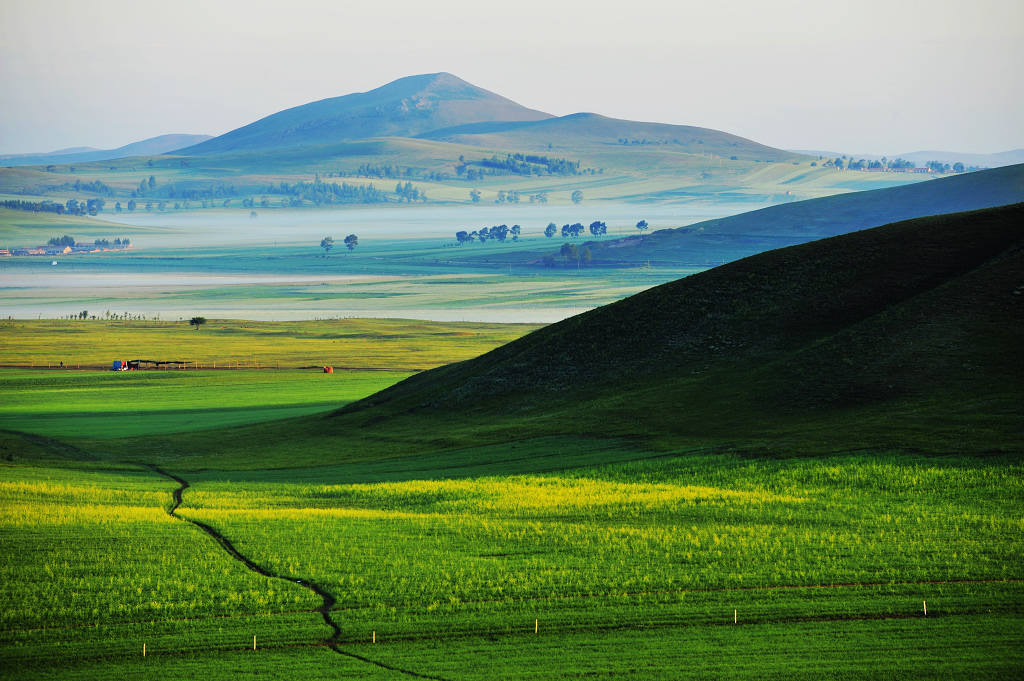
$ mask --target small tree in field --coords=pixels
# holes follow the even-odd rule
[[[195,327],[195,330],[198,331],[200,326],[206,323],[206,318],[199,316],[195,316],[190,319],[189,324]]]
[[[358,245],[358,236],[354,234],[351,234],[345,237],[344,242],[345,246],[351,251]]]
[[[329,251],[333,248],[334,242],[333,237],[328,236],[323,238],[319,246],[325,250],[325,258],[329,253]]]

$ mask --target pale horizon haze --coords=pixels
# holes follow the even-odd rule
[[[0,119],[0,154],[43,152],[74,146],[111,148],[166,133],[221,134],[278,111],[311,101],[372,89],[403,76],[444,70],[526,106],[560,116],[585,110],[619,118],[710,127],[776,147],[878,153],[936,150],[989,153],[1024,147],[1024,3],[987,0],[864,0],[857,2],[654,2],[643,0],[603,7],[595,3],[527,0],[501,5],[460,1],[363,3],[298,0],[291,2],[90,2],[5,0],[0,6],[0,73],[5,91]]]

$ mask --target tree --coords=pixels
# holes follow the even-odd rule
[[[544,231],[544,235],[549,238],[554,236],[557,232],[558,229],[555,223],[551,222],[547,226]]]
[[[461,230],[456,232],[456,238],[460,246],[461,245],[466,242],[474,240],[466,230]]]
[[[642,233],[647,230],[649,225],[646,220],[641,220],[636,223],[636,227]]]
[[[344,243],[350,252],[358,245],[358,237],[354,233],[349,235],[344,238]]]
[[[153,190],[156,186],[156,181],[154,176],[150,175],[147,182],[148,186],[148,189]]]
[[[200,326],[206,323],[206,318],[199,316],[195,316],[190,319],[189,324],[195,327],[195,330],[198,331]]]
[[[607,233],[607,227],[605,222],[599,221],[594,221],[589,225],[589,229],[590,233],[594,236],[600,236]]]
[[[134,199],[130,199],[127,204],[127,208],[129,212],[133,212],[136,208],[136,203]]]
[[[490,236],[500,242],[504,242],[509,232],[509,229],[507,225],[501,224],[503,225],[492,226],[490,229]]]
[[[578,204],[582,202],[583,198],[583,192],[580,190],[574,190],[571,195],[571,199],[573,203]]]
[[[481,196],[481,192],[475,189],[474,189],[469,192],[472,203],[479,203]]]
[[[329,251],[334,247],[334,241],[333,237],[327,236],[322,239],[319,246],[325,250],[325,258],[329,253]]]
[[[961,162],[955,162],[952,167],[953,171],[957,173],[963,173],[965,170],[965,165]]]
[[[513,241],[518,241],[521,231],[521,226],[517,224],[510,227],[510,233],[512,236]]]
[[[562,226],[561,231],[561,236],[564,238],[577,238],[584,231],[584,226],[580,223],[574,223],[570,225],[568,224]]]

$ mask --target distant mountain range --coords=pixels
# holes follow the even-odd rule
[[[506,98],[466,82],[447,72],[405,77],[370,91],[322,100],[282,111],[207,141],[177,151],[179,155],[194,156],[247,153],[300,148],[311,148],[311,156],[340,142],[385,137],[411,138],[503,149],[579,149],[585,147],[667,147],[679,152],[715,154],[747,160],[777,161],[792,158],[796,155],[733,135],[704,128],[620,120],[585,112],[558,117],[522,106]]]
[[[169,152],[210,139],[210,135],[180,134],[167,134],[124,145],[120,148],[103,150],[90,147],[73,147],[49,152],[0,156],[0,166],[22,166],[82,163],[135,156],[157,155]]]
[[[984,154],[965,152],[939,151],[921,151],[893,154],[880,155],[876,154],[854,154],[843,152],[816,150],[790,150],[794,153],[812,156],[820,156],[826,158],[837,158],[845,155],[849,158],[871,160],[877,160],[885,157],[889,159],[901,158],[913,162],[921,168],[930,161],[936,161],[951,164],[960,162],[969,167],[993,168],[1024,163],[1024,149],[1015,149],[1003,152]]]

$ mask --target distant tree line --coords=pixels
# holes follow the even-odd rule
[[[460,156],[456,171],[457,176],[471,181],[479,179],[486,175],[575,175],[580,173],[580,162],[566,159],[519,153],[513,153],[501,158],[497,154],[477,160],[466,160],[464,156]],[[582,172],[593,172],[591,168]]]
[[[307,200],[315,205],[332,204],[383,203],[387,202],[387,194],[373,185],[325,183],[317,176],[313,182],[302,181],[292,184],[284,182],[266,187],[265,193],[270,194],[284,195],[290,198],[289,205],[298,206]],[[265,197],[259,204],[265,208],[270,204]],[[253,207],[252,203],[247,204],[243,200],[243,207]]]
[[[66,209],[64,204],[46,200],[38,202],[19,200],[4,200],[0,202],[0,207],[17,210],[36,212],[48,212],[58,214],[64,214]]]
[[[426,193],[414,187],[409,181],[403,184],[401,183],[396,184],[395,193],[399,198],[411,203],[411,202],[418,201],[426,202],[427,198]]]
[[[126,237],[124,238],[115,238],[113,242],[105,238],[98,238],[93,241],[92,245],[103,248],[109,248],[112,246],[116,248],[127,248],[131,243],[130,239]],[[75,238],[66,234],[59,237],[52,237],[48,240],[47,245],[61,247],[73,247],[77,245],[85,245],[85,242],[76,242]]]
[[[110,186],[99,180],[91,181],[85,181],[77,180],[73,183],[65,183],[61,185],[47,187],[48,191],[65,191],[70,190],[94,193],[109,196],[113,195],[114,191]]]
[[[130,192],[130,198],[157,198],[176,199],[213,202],[214,199],[221,200],[227,197],[234,197],[238,195],[238,191],[234,185],[216,182],[203,185],[196,184],[191,186],[179,187],[172,183],[159,185],[154,175],[150,175],[149,177],[141,180],[136,188]],[[175,204],[176,208],[187,207],[180,203]]]
[[[456,238],[459,244],[476,241],[483,243],[489,240],[495,240],[500,242],[504,242],[511,236],[512,241],[518,241],[521,231],[520,225],[514,225],[510,226],[503,224],[494,226],[481,228],[470,232],[463,230],[456,232]]]
[[[916,163],[902,158],[890,159],[885,157],[875,160],[855,159],[851,157],[842,156],[832,159],[828,159],[823,162],[823,167],[828,168],[866,171],[881,171],[904,172],[916,169]],[[952,172],[957,173],[979,170],[976,166],[967,167],[961,161],[951,164],[938,161],[929,161],[923,166],[931,172],[940,174]]]
[[[8,200],[0,201],[0,206],[11,209],[35,212],[46,212],[58,214],[77,215],[96,215],[101,212],[106,204],[105,200],[98,198],[85,199],[87,200],[70,199],[63,204],[46,200],[39,202],[16,200]]]

